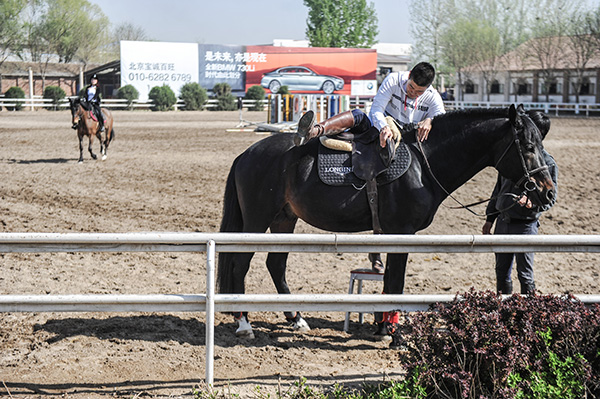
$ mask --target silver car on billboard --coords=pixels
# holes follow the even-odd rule
[[[300,66],[285,66],[264,74],[261,80],[261,86],[270,90],[274,95],[278,92],[281,86],[287,86],[290,91],[322,91],[326,94],[331,94],[337,90],[342,90],[344,86],[344,82],[342,78],[336,76],[320,75],[306,67]]]

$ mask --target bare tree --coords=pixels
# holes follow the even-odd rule
[[[574,71],[573,75],[575,79],[574,89],[576,98],[576,102],[579,102],[579,97],[582,86],[584,82],[584,76],[589,62],[596,56],[600,55],[599,43],[592,33],[593,21],[597,18],[592,11],[583,13],[577,13],[573,15],[569,27],[569,33],[568,37],[570,45],[570,52],[572,56],[568,58],[573,60],[571,66]]]
[[[409,5],[410,11],[410,24],[412,33],[415,40],[415,46],[413,54],[413,61],[427,60],[438,70],[442,69],[442,64],[444,60],[442,45],[442,37],[452,21],[456,19],[455,12],[456,8],[454,0],[411,0]],[[439,80],[434,84],[439,87]],[[436,78],[439,79],[439,73]]]
[[[456,98],[461,101],[465,99],[463,91],[466,69],[475,62],[471,57],[472,53],[470,50],[472,38],[472,33],[467,25],[462,20],[458,20],[446,30],[444,34],[440,37],[440,42],[443,49],[443,55],[444,63],[452,68],[456,71],[458,83],[458,93],[456,93]]]
[[[571,15],[581,10],[582,0],[542,0],[535,19],[532,23],[532,36],[534,39],[529,42],[529,58],[540,67],[539,74],[542,80],[542,92],[546,97],[546,101],[549,101],[550,92],[557,79],[556,73],[559,69],[564,68],[565,51],[570,43],[567,35],[571,21]],[[567,86],[562,90],[568,90]]]
[[[152,40],[147,34],[143,28],[130,22],[124,22],[115,26],[110,35],[110,39],[107,48],[108,56],[117,59],[120,55],[120,41],[150,41]]]

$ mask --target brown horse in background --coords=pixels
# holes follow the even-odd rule
[[[106,153],[109,143],[114,139],[113,118],[111,112],[104,108],[100,109],[104,116],[105,137],[103,142],[101,133],[99,130],[99,122],[91,117],[92,107],[84,107],[83,102],[85,101],[78,97],[71,97],[69,100],[72,117],[72,126],[77,129],[79,141],[79,148],[80,152],[79,163],[83,162],[83,137],[88,135],[89,141],[88,151],[93,159],[97,159],[97,155],[93,152],[92,147],[94,136],[97,137],[100,143],[100,151],[102,155],[102,161],[108,157]]]

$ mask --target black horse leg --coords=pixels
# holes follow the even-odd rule
[[[266,262],[268,270],[279,294],[290,294],[290,290],[286,280],[286,269],[289,253],[269,253]],[[269,230],[273,233],[292,233],[297,222],[297,218],[289,210],[285,209],[281,213],[277,215],[276,219],[271,225]],[[307,322],[301,317],[300,312],[284,312],[285,317],[292,325],[294,329],[301,332],[305,332],[311,330]]]
[[[238,293],[242,294],[245,293],[245,277],[249,269],[251,260],[254,254],[254,253],[234,253],[227,255],[232,257],[231,261],[233,265],[232,271],[234,283],[232,287],[232,293]],[[254,339],[254,334],[248,319],[248,312],[239,312],[233,314],[235,319],[238,323],[238,327],[236,331],[236,336],[249,339]]]
[[[384,277],[384,287],[383,292],[386,294],[403,294],[405,282],[405,278],[406,266],[408,258],[408,253],[392,253],[387,255],[387,262]]]
[[[80,154],[78,163],[79,162],[82,163],[83,161],[83,136],[81,135],[78,136],[79,140],[79,150]]]
[[[387,255],[387,259],[384,277],[384,283],[383,294],[402,294],[404,289],[406,266],[408,257],[408,253],[395,253]],[[375,312],[375,320],[377,324],[377,330],[375,335],[378,339],[385,340],[392,340],[391,346],[398,346],[398,340],[392,339],[398,335],[394,333],[398,330],[398,320],[399,316],[398,312],[392,311],[390,312]]]

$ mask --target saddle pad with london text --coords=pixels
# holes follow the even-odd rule
[[[358,178],[352,171],[352,154],[349,152],[335,150],[327,148],[319,144],[317,165],[319,177],[323,183],[334,186],[353,185],[357,185],[361,186],[366,182]],[[401,142],[396,150],[395,156],[389,168],[380,174],[376,179],[378,184],[383,184],[388,183],[398,178],[404,174],[410,165],[411,161],[411,155],[405,143]]]

